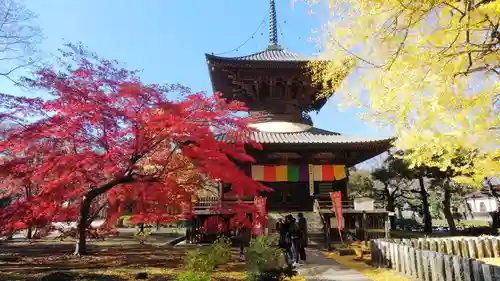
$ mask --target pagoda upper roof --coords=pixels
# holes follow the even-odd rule
[[[269,64],[281,67],[284,65],[280,63],[291,63],[294,65],[304,63],[310,61],[310,59],[301,54],[289,51],[281,47],[278,42],[278,25],[275,4],[275,0],[270,0],[269,15],[269,45],[265,50],[248,55],[235,57],[225,57],[212,54],[206,54],[206,57],[209,62],[215,62],[239,64],[239,65],[243,64],[249,66],[260,65],[268,63],[279,63],[277,64]]]

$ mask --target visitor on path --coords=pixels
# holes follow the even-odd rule
[[[301,237],[300,231],[296,220],[292,215],[287,215],[286,220],[288,223],[287,234],[289,237],[291,241],[291,249],[293,261],[293,266],[297,265],[299,262],[299,248]]]
[[[294,257],[292,248],[293,246],[289,231],[288,231],[291,226],[291,222],[289,220],[287,216],[284,221],[281,225],[279,229],[279,246],[283,251],[284,256],[285,260],[285,264],[290,267],[294,265]]]
[[[308,245],[308,237],[307,222],[302,213],[298,213],[298,218],[299,218],[298,222],[298,226],[300,234],[299,247],[298,254],[299,252],[299,262],[305,262],[306,260],[306,254],[305,249]]]
[[[276,228],[276,230],[279,234],[283,226],[284,222],[282,218],[278,218],[275,226]]]
[[[240,259],[241,261],[245,261],[245,257],[244,248],[248,240],[248,236],[249,232],[247,228],[243,225],[239,225],[237,229],[236,230],[235,237],[239,245],[240,251]]]

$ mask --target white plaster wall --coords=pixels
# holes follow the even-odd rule
[[[311,126],[309,125],[291,122],[277,121],[274,121],[270,122],[266,122],[251,124],[248,126],[263,132],[289,133],[292,132],[300,132],[305,131],[311,128]]]
[[[475,198],[473,199],[468,199],[467,202],[471,206],[472,212],[481,212],[480,207],[482,202],[484,204],[486,208],[486,212],[492,212],[497,210],[498,208],[496,200],[492,198]]]

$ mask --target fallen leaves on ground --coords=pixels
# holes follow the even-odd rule
[[[498,266],[500,266],[500,258],[482,258],[484,259],[479,259],[482,261],[487,264]]]
[[[370,257],[369,255],[365,256],[363,260],[355,260],[355,256],[340,256],[334,253],[326,252],[327,256],[342,265],[349,268],[359,272],[374,281],[409,281],[411,280],[401,276],[389,269],[379,268],[375,268],[367,264],[367,260],[368,262]]]

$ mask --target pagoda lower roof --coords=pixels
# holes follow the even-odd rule
[[[389,146],[394,139],[395,138],[366,138],[346,135],[321,129],[319,128],[312,127],[306,130],[297,132],[275,132],[259,131],[257,130],[252,132],[251,139],[260,144],[338,144],[378,145]],[[220,141],[224,141],[226,138],[222,135],[218,137]]]

